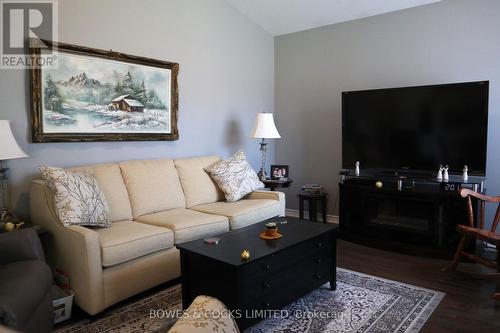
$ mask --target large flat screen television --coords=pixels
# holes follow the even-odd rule
[[[354,168],[356,160],[360,162],[362,168],[392,170],[437,171],[440,164],[449,165],[450,171],[461,172],[464,165],[468,165],[470,174],[484,175],[486,168],[489,81],[410,87],[342,92],[342,167],[348,169]]]

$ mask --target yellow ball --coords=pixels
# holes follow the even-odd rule
[[[246,261],[250,259],[250,252],[247,250],[243,250],[241,254],[241,259],[242,261]]]
[[[377,181],[375,184],[376,187],[380,189],[381,188],[383,187],[383,183],[381,181]]]

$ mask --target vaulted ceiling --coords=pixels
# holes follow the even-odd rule
[[[309,29],[332,24],[376,15],[437,2],[441,0],[225,0],[228,2],[271,34],[276,36]]]

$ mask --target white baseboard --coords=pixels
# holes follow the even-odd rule
[[[285,213],[287,217],[288,216],[298,218],[299,216],[299,211],[295,209],[286,209]],[[327,222],[330,223],[338,224],[339,218],[337,215],[327,215]],[[309,213],[308,211],[304,211],[304,218],[307,219],[309,218]],[[318,218],[321,219],[321,215],[319,214],[318,213]]]

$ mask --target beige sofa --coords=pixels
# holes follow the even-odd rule
[[[238,202],[226,203],[222,194],[203,168],[219,160],[214,156],[186,159],[137,160],[111,164],[105,164],[73,168],[93,174],[106,198],[113,223],[110,228],[89,228],[78,226],[64,227],[58,220],[51,195],[44,181],[33,180],[30,196],[32,221],[48,230],[50,234],[50,240],[47,245],[47,254],[50,265],[69,275],[71,288],[75,291],[75,301],[84,310],[92,315],[130,296],[180,276],[179,254],[175,244],[217,234],[249,225],[276,216],[285,216],[285,198],[283,192],[255,191]]]

